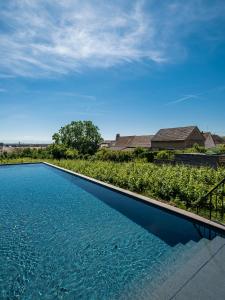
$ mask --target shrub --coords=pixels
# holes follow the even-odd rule
[[[53,144],[48,147],[48,150],[50,154],[51,154],[53,158],[61,160],[59,159],[61,159],[66,157],[66,153],[67,149],[64,145],[61,145]]]
[[[77,159],[79,156],[79,154],[77,150],[75,149],[67,149],[65,152],[65,158],[70,159]]]
[[[139,158],[144,159],[148,162],[152,162],[154,161],[155,153],[151,151],[147,150],[146,150],[139,155]]]
[[[156,158],[160,160],[161,159],[166,159],[164,160],[168,159],[172,159],[173,158],[173,154],[174,154],[172,151],[168,150],[162,150],[158,152],[156,156]]]
[[[138,147],[134,149],[133,152],[134,157],[140,157],[146,150],[145,149],[141,147]]]
[[[222,144],[218,146],[219,152],[221,154],[225,154],[225,144]]]
[[[107,149],[100,149],[96,154],[96,158],[99,160],[105,161],[122,162],[126,162],[131,161],[134,157],[134,156],[132,151],[119,151]]]
[[[194,147],[185,150],[186,153],[206,153],[207,151],[207,149],[205,147],[201,146],[200,147],[197,143],[192,146]]]

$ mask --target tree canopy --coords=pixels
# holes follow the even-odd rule
[[[102,141],[102,138],[98,127],[93,124],[92,121],[72,121],[70,124],[66,125],[59,130],[59,132],[54,134],[52,138],[54,140],[55,144],[59,145],[61,144],[66,146],[66,147],[75,149],[79,151],[79,153],[84,154],[93,154],[98,150],[100,142]]]

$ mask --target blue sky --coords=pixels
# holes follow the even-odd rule
[[[225,0],[156,1],[152,0],[114,1],[92,0],[88,1],[66,0],[51,1],[47,0],[9,0],[0,2],[0,141],[50,141],[52,134],[62,126],[74,120],[91,120],[98,125],[104,138],[114,138],[116,133],[126,135],[155,133],[159,128],[193,125],[198,125],[200,129],[225,135]]]

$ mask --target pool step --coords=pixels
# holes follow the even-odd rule
[[[175,274],[182,268],[185,266],[186,262],[194,256],[204,248],[211,242],[203,237],[198,243],[192,240],[185,244],[180,243],[175,246],[171,249],[170,253],[167,252],[166,254],[161,256],[160,263],[157,267],[156,272],[160,276],[156,275],[154,279],[147,280],[141,285],[139,285],[138,290],[129,299],[154,299],[152,295],[153,295],[154,291],[161,288],[167,280]]]
[[[209,291],[204,295],[203,291],[207,290],[206,281],[207,278],[209,282],[214,281],[213,285],[217,289],[211,289],[218,292],[222,293],[221,294],[225,292],[224,273],[220,274],[220,273],[225,271],[225,267],[222,267],[225,258],[225,244],[225,239],[218,236],[211,241],[202,239],[194,246],[186,254],[181,261],[178,259],[177,263],[180,264],[180,268],[178,265],[177,271],[167,278],[167,280],[159,287],[155,291],[151,296],[151,299],[157,300],[180,299],[212,299],[210,298],[205,298],[211,292]],[[219,264],[211,262],[217,254],[222,249],[224,249],[223,257],[224,258]],[[207,272],[203,270],[210,261],[212,265],[208,267]],[[188,287],[188,284],[191,285],[188,290],[184,291],[186,284]],[[204,280],[200,279],[200,278],[208,277]],[[221,271],[221,266],[224,270]],[[219,299],[224,299],[222,298],[216,298]],[[202,289],[200,288],[202,285]]]
[[[155,287],[156,286],[160,286],[171,276],[176,272],[185,264],[187,260],[197,253],[197,252],[201,250],[201,247],[205,247],[205,245],[210,241],[208,240],[203,238],[198,242],[190,241],[186,244],[185,245],[181,244],[176,245],[172,250],[172,252],[168,259],[168,257],[164,257],[164,261],[162,265],[162,270],[159,270],[159,272],[160,276],[153,281],[151,285]]]
[[[131,297],[130,295],[127,299],[144,299],[149,298],[149,297],[155,289],[156,287],[160,286],[167,280],[169,276],[175,272],[176,272],[177,268],[177,261],[182,258],[185,254],[187,252],[196,246],[196,242],[192,241],[190,241],[185,245],[181,243],[180,243],[175,246],[168,251],[160,257],[160,262],[156,265],[156,269],[154,270],[155,276],[154,275],[153,277],[151,273],[149,278],[143,278],[142,282],[138,281],[138,285],[135,289],[135,293],[133,290]]]

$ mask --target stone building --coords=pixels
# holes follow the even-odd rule
[[[221,144],[225,144],[225,142],[222,137],[219,136],[215,134],[211,134],[211,132],[207,132],[203,133],[203,135],[205,139],[205,148],[212,148],[216,147],[216,146]]]
[[[154,136],[151,141],[151,145],[153,150],[159,150],[164,149],[169,150],[184,149],[188,148],[193,147],[194,144],[198,144],[200,146],[204,146],[205,144],[205,139],[203,135],[200,131],[197,126],[188,126],[186,127],[168,128],[164,129],[160,129]]]

